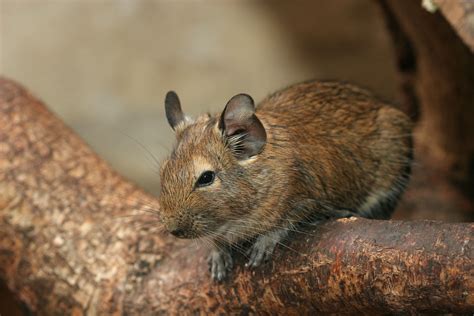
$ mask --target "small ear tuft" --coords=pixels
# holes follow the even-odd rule
[[[253,99],[248,94],[238,94],[230,99],[223,111],[219,123],[219,127],[229,142],[229,144],[235,155],[239,159],[246,159],[261,152],[266,142],[266,131],[262,124],[255,114],[255,107]]]
[[[185,117],[183,113],[181,108],[180,101],[177,95],[174,91],[170,91],[166,94],[165,101],[165,110],[167,119],[169,123],[173,130],[175,130],[175,127],[185,119]]]

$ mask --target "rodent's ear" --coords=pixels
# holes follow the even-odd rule
[[[264,127],[255,114],[255,105],[253,100],[248,94],[238,94],[230,99],[230,100],[226,105],[219,121],[219,127],[223,133],[227,138],[232,149],[238,159],[246,159],[261,152],[266,142],[266,132]]]
[[[166,94],[165,101],[165,110],[167,119],[169,123],[173,130],[175,130],[175,127],[185,119],[185,117],[183,113],[181,108],[180,101],[177,95],[174,91],[170,91]]]

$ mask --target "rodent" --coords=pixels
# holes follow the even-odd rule
[[[368,91],[348,83],[316,81],[311,81],[293,85],[268,96],[255,107],[253,99],[248,94],[238,94],[230,99],[221,113],[215,115],[205,114],[193,120],[183,113],[178,96],[171,90],[165,97],[165,110],[168,122],[175,131],[177,141],[169,158],[164,160],[160,168],[161,185],[159,199],[162,219],[167,230],[179,238],[204,238],[216,245],[209,256],[211,276],[215,280],[221,281],[232,268],[232,247],[246,241],[254,241],[250,247],[248,266],[254,267],[269,259],[275,247],[297,224],[311,219],[354,216],[378,219],[389,218],[408,182],[412,159],[412,123],[405,114],[377,98]]]

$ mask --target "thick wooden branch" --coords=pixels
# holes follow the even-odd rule
[[[415,140],[424,163],[441,173],[445,174],[465,192],[471,199],[474,194],[474,173],[472,172],[474,163],[474,127],[472,123],[474,119],[474,69],[473,36],[474,2],[470,0],[455,0],[451,1],[433,0],[440,7],[439,11],[431,13],[421,7],[421,1],[403,0],[379,0],[397,53],[397,64],[400,75],[403,100],[408,113],[415,115],[420,114],[415,135]],[[461,22],[470,26],[469,28],[461,26]],[[465,35],[460,38],[458,34]]]
[[[217,285],[210,282],[206,262],[206,248],[189,241],[179,241],[161,233],[158,220],[144,211],[158,208],[156,201],[114,172],[71,131],[25,90],[11,81],[0,79],[0,277],[15,294],[33,311],[43,314],[87,314],[122,313],[133,314],[211,312],[303,313],[308,312],[366,313],[371,312],[466,312],[474,310],[474,275],[473,224],[454,224],[426,221],[411,222],[350,219],[329,222],[294,237],[294,241],[278,248],[273,261],[255,272],[243,269],[241,256],[233,275],[226,283]]]

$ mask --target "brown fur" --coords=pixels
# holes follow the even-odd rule
[[[334,82],[317,82],[313,81],[294,85],[269,96],[257,106],[255,114],[264,126],[266,133],[266,142],[262,151],[253,157],[242,160],[237,159],[230,140],[219,128],[219,116],[203,115],[193,122],[188,120],[183,121],[176,127],[177,143],[169,159],[164,162],[161,169],[161,189],[160,200],[164,223],[169,230],[180,228],[184,231],[183,237],[192,238],[208,235],[217,243],[234,244],[275,230],[293,227],[297,223],[313,217],[338,217],[350,214],[372,218],[389,218],[408,180],[412,158],[411,123],[403,113],[378,100],[370,93],[353,85]],[[196,188],[194,184],[201,173],[206,170],[216,171],[216,180],[211,186]]]

